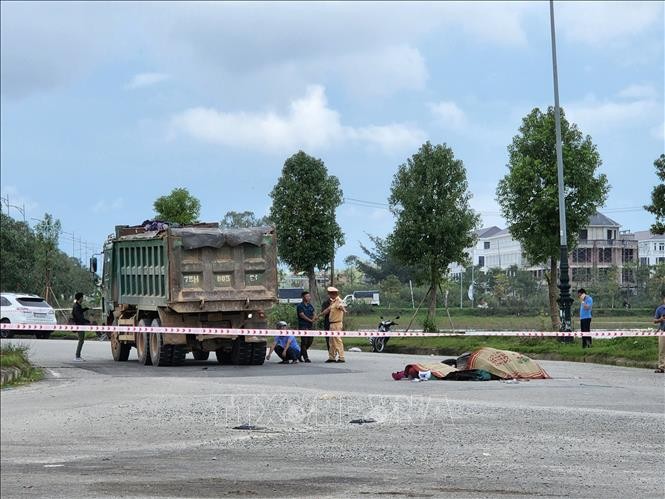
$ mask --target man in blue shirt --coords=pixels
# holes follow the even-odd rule
[[[593,300],[591,296],[587,295],[584,288],[580,288],[578,291],[578,296],[580,300],[580,328],[581,332],[590,332],[592,313]],[[582,348],[590,348],[592,343],[592,337],[582,335]]]
[[[297,305],[296,310],[299,330],[312,330],[314,322],[314,307],[311,303],[311,294],[307,291],[303,291],[301,295],[302,302]],[[308,350],[311,346],[313,342],[313,337],[309,336],[300,336],[300,343],[301,355],[300,360],[306,363],[310,363],[311,362],[308,356]]]
[[[279,364],[296,363],[300,357],[301,352],[295,336],[291,335],[279,335],[281,336],[276,336],[273,344],[270,348],[265,360],[269,360],[273,351],[283,360]],[[284,330],[289,326],[285,321],[280,321],[276,323],[277,329]]]
[[[658,365],[655,373],[665,373],[665,336],[658,336]],[[654,317],[654,323],[659,325],[659,331],[665,331],[665,294],[663,294],[662,299],[662,303],[656,310]]]

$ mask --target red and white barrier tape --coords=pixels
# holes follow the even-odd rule
[[[79,331],[133,333],[158,333],[235,336],[274,336],[287,335],[321,337],[331,336],[340,337],[429,337],[462,336],[501,336],[534,337],[577,337],[586,336],[606,338],[613,337],[650,337],[665,336],[665,332],[652,329],[606,330],[598,330],[583,333],[579,331],[569,332],[543,331],[480,331],[428,333],[420,331],[407,332],[403,331],[382,332],[374,330],[346,331],[294,330],[258,329],[208,328],[176,327],[149,327],[127,326],[87,325],[12,324],[4,324],[0,325],[1,330],[28,331],[64,331],[75,332]]]

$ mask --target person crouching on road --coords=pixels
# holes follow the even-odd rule
[[[311,303],[311,294],[307,291],[303,291],[301,295],[302,301],[297,306],[296,310],[298,318],[298,330],[312,330],[315,320],[314,306]],[[308,350],[311,346],[313,342],[313,337],[309,336],[300,336],[300,346],[301,354],[300,361],[307,363],[311,362],[308,356]]]
[[[90,309],[81,305],[84,296],[82,292],[77,292],[75,295],[75,302],[72,311],[72,320],[75,325],[87,325],[91,322],[85,318],[84,313]],[[78,342],[76,352],[75,361],[83,361],[81,353],[85,338],[86,331],[78,331]]]
[[[337,288],[330,286],[327,290],[331,303],[327,308],[321,311],[320,315],[324,315],[329,314],[330,331],[343,331],[343,325],[344,315],[347,311],[344,303],[339,296]],[[326,363],[338,362],[341,363],[345,362],[344,353],[344,346],[341,337],[337,336],[330,336],[329,345],[329,357]]]
[[[301,353],[300,348],[294,335],[279,335],[281,336],[276,336],[273,344],[270,348],[266,358],[266,360],[270,360],[271,355],[273,351],[277,354],[280,359],[282,359],[281,364],[296,363],[300,357]],[[276,323],[277,329],[284,330],[289,326],[285,321],[280,321]]]

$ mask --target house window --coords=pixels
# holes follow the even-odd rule
[[[612,249],[610,248],[600,248],[599,251],[598,258],[598,262],[601,263],[611,263],[612,261]]]
[[[629,262],[633,262],[634,260],[634,250],[632,249],[624,249],[623,252],[623,261],[624,263]]]
[[[584,241],[588,239],[588,230],[586,229],[582,229],[579,234],[579,239]]]
[[[573,252],[572,256],[573,262],[591,262],[591,248],[576,248]]]
[[[646,257],[640,257],[640,266],[648,266],[648,258]]]
[[[656,265],[665,264],[665,257],[657,257],[656,260]]]
[[[591,268],[572,268],[572,277],[573,281],[578,283],[583,282],[588,282],[591,277]]]
[[[658,251],[665,251],[665,243],[659,243],[659,244],[658,247],[659,245]]]
[[[613,238],[613,231],[611,230],[607,230],[607,240],[612,240]]]
[[[480,267],[484,267],[485,265],[485,257],[483,256],[479,256],[478,259],[478,264]]]
[[[622,272],[622,283],[626,284],[635,282],[635,277],[634,273],[632,269],[623,269]]]
[[[484,242],[484,249],[490,249],[490,242]]]

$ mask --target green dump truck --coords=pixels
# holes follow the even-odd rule
[[[265,311],[277,301],[276,239],[273,227],[259,227],[243,229],[222,229],[216,224],[200,224],[178,227],[152,226],[117,226],[114,235],[109,237],[104,247],[104,260],[102,280],[102,307],[108,324],[147,327],[183,327],[266,328]],[[114,361],[127,361],[131,348],[135,346],[140,364],[159,366],[182,364],[190,351],[196,360],[206,360],[213,351],[219,363],[241,365],[263,365],[266,353],[266,340],[262,337],[158,333],[115,333],[111,334],[111,348]]]

